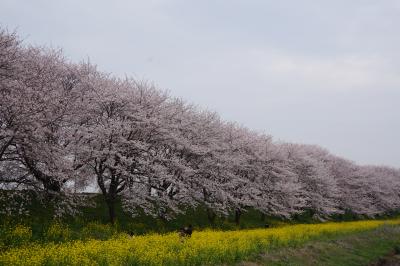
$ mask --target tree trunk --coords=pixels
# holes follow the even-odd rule
[[[54,192],[59,193],[61,190],[61,183],[58,181],[49,176],[46,176],[39,180],[41,180],[46,191]]]
[[[216,217],[216,215],[214,211],[211,208],[207,207],[206,208],[207,216],[208,220],[212,226],[213,225],[214,225]],[[204,202],[208,202],[209,197],[209,193],[207,191],[205,187],[203,187],[203,196]]]
[[[264,222],[266,217],[265,213],[261,213],[261,216],[260,217],[262,222]]]
[[[158,212],[158,219],[160,219],[163,223],[167,223],[168,221],[167,217],[168,213],[168,209],[163,207],[160,207],[159,211]]]
[[[209,221],[211,225],[214,225],[215,224],[216,214],[212,209],[208,208],[207,209],[207,213],[208,221]]]
[[[108,207],[109,219],[110,223],[113,225],[114,225],[116,216],[115,211],[115,200],[111,199],[108,199],[106,202]]]
[[[109,218],[110,224],[114,225],[116,219],[116,215],[115,208],[117,201],[118,197],[118,193],[122,191],[125,185],[125,182],[122,186],[118,187],[120,180],[118,175],[116,175],[114,168],[105,167],[100,163],[97,165],[95,170],[97,175],[97,182],[100,188],[108,208]],[[109,186],[107,191],[106,184],[107,180],[105,180],[104,173],[106,169],[109,171],[110,176],[106,177],[110,181]]]
[[[235,224],[238,225],[240,224],[240,218],[242,213],[240,209],[236,209],[235,212]]]
[[[62,185],[67,181],[65,180],[59,181],[54,177],[46,174],[40,170],[37,166],[35,161],[31,159],[24,155],[24,161],[29,171],[34,177],[34,178],[42,183],[44,188],[46,192],[50,193],[55,192],[53,193],[57,193],[61,192]]]

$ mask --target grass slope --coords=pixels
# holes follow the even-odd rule
[[[400,227],[390,226],[384,226],[375,230],[366,232],[360,232],[346,235],[331,239],[312,241],[300,247],[292,248],[282,248],[258,255],[252,262],[243,262],[238,264],[242,266],[269,265],[283,266],[284,265],[314,265],[335,266],[382,265],[400,265],[399,257],[393,254],[399,251],[400,245]],[[388,255],[389,254],[388,258],[383,258]]]
[[[215,228],[226,230],[249,228],[262,228],[266,226],[278,226],[284,223],[305,223],[311,221],[310,216],[307,212],[305,214],[296,216],[292,221],[284,221],[280,218],[261,214],[260,212],[250,209],[243,213],[240,222],[240,226],[235,225],[233,213],[226,217],[217,216],[213,224],[208,220],[206,208],[201,205],[194,209],[190,208],[186,209],[183,214],[176,215],[173,219],[166,220],[159,217],[153,217],[145,214],[138,209],[138,215],[133,217],[124,211],[120,202],[116,206],[116,218],[118,230],[138,234],[157,232],[161,233],[173,231],[191,223],[196,229]],[[34,238],[40,238],[50,225],[54,223],[55,210],[53,201],[39,200],[35,194],[27,192],[28,199],[17,198],[10,201],[1,201],[0,205],[2,209],[8,209],[7,205],[16,202],[22,202],[27,212],[23,214],[17,213],[10,215],[6,215],[0,209],[0,227],[5,223],[17,223],[26,225],[32,228]],[[93,222],[107,224],[109,220],[107,207],[101,194],[92,194],[87,196],[87,206],[79,207],[77,215],[66,215],[61,218],[60,222],[68,225],[71,230],[78,232],[88,224]],[[9,197],[3,195],[0,199],[8,199]],[[9,193],[9,192],[0,190],[0,193]]]
[[[290,220],[284,220],[278,217],[263,215],[258,211],[250,209],[243,213],[238,227],[235,223],[233,213],[227,217],[217,217],[212,225],[207,216],[207,212],[204,206],[200,206],[195,209],[186,209],[184,213],[176,216],[172,219],[168,220],[162,219],[145,215],[139,211],[139,215],[132,217],[124,211],[119,202],[116,207],[117,225],[117,230],[138,234],[142,234],[152,232],[168,232],[176,230],[191,223],[197,229],[212,228],[216,229],[229,230],[251,228],[276,227],[285,224],[308,223],[314,223],[318,221],[312,219],[313,213],[309,211],[296,215]],[[34,193],[30,193],[27,191],[24,199],[3,200],[10,199],[11,195],[3,195],[0,199],[0,228],[6,223],[16,224],[17,223],[26,225],[32,228],[33,238],[38,239],[42,238],[43,234],[54,222],[54,202],[43,200],[38,200]],[[62,217],[61,222],[67,225],[70,229],[78,234],[87,224],[95,222],[104,224],[108,223],[108,211],[101,194],[92,194],[87,197],[88,207],[80,207],[77,215]],[[27,212],[26,214],[17,213],[13,215],[4,215],[3,209],[8,209],[7,205],[16,202],[23,202]],[[331,217],[331,221],[353,221],[367,218],[348,213]],[[378,218],[383,219],[396,217],[398,213],[396,212]],[[9,191],[0,190],[0,194],[10,194]]]

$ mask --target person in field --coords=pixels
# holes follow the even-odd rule
[[[179,231],[179,235],[181,238],[181,240],[185,240],[183,239],[187,238],[191,237],[193,230],[193,228],[191,224],[190,224],[186,227],[180,228]]]

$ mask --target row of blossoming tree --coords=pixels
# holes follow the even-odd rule
[[[12,194],[21,194],[29,190],[41,195],[47,195],[46,199],[63,199],[56,202],[60,212],[74,211],[74,203],[78,202],[82,191],[93,190],[100,191],[108,208],[111,223],[115,218],[115,205],[120,199],[126,212],[134,214],[140,209],[146,213],[165,218],[171,217],[188,207],[205,206],[211,223],[217,215],[235,213],[237,223],[244,210],[252,208],[266,214],[287,217],[309,210],[321,219],[347,211],[357,214],[373,216],[399,209],[400,170],[392,168],[379,166],[359,166],[350,161],[340,158],[317,146],[275,142],[271,137],[220,119],[217,114],[199,109],[145,83],[128,78],[121,79],[98,71],[95,66],[85,62],[76,64],[67,61],[60,51],[39,47],[24,46],[16,34],[1,29],[0,34],[0,189],[6,192],[9,201],[13,200]],[[10,205],[17,208],[21,205]]]

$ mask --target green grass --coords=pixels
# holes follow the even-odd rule
[[[242,262],[238,265],[248,266],[255,265],[300,265],[351,266],[368,265],[377,262],[382,258],[395,251],[399,251],[400,243],[400,227],[396,226],[384,226],[372,231],[356,233],[343,236],[324,239],[320,239],[316,241],[311,241],[300,247],[290,248],[281,248],[259,255],[249,262]]]
[[[227,230],[249,228],[262,228],[267,224],[270,226],[278,226],[283,223],[292,223],[292,221],[284,221],[277,217],[262,215],[260,212],[250,209],[242,214],[240,226],[235,225],[233,214],[226,217],[219,216],[215,219],[215,223],[211,224],[208,219],[206,209],[203,205],[194,209],[190,208],[186,209],[183,214],[176,215],[173,219],[167,220],[146,215],[142,212],[138,211],[139,215],[132,217],[122,209],[121,203],[116,204],[116,229],[120,231],[130,232],[136,234],[143,234],[153,232],[158,232],[162,233],[167,232],[174,231],[191,223],[197,229],[214,228],[216,229]],[[31,197],[25,204],[28,211],[28,215],[22,215],[18,214],[9,216],[0,214],[0,227],[9,224],[23,224],[32,228],[33,238],[40,239],[48,228],[54,223],[54,208],[53,203],[38,200],[36,195],[27,193]],[[81,206],[77,215],[73,216],[65,216],[57,220],[67,225],[71,231],[79,233],[86,225],[93,222],[103,224],[107,224],[109,220],[107,207],[103,199],[101,194],[93,194],[88,197],[89,207]],[[0,202],[0,204],[5,208],[8,202]],[[8,192],[0,190],[0,194]]]

